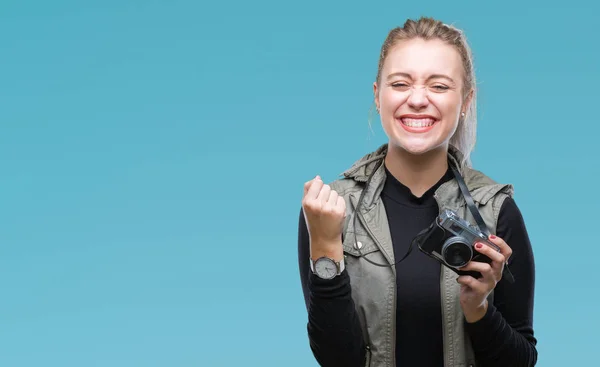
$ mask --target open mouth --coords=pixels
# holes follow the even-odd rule
[[[421,117],[417,118],[411,117],[402,117],[398,119],[404,129],[410,132],[425,132],[430,130],[435,124],[438,120],[431,117]]]

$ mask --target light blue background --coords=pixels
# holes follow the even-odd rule
[[[359,157],[386,141],[378,120],[373,120],[373,134],[367,126],[379,48],[388,31],[408,17],[434,16],[465,29],[475,52],[479,92],[479,142],[473,157],[475,166],[499,181],[512,182],[533,243],[537,266],[535,321],[540,366],[589,365],[597,353],[598,253],[598,114],[600,87],[597,11],[575,1],[557,3],[505,2],[436,2],[262,1],[207,3],[192,1],[4,1],[0,6],[0,206],[0,366],[316,366],[307,343],[306,317],[298,273],[296,231],[303,182],[320,173],[329,182]]]

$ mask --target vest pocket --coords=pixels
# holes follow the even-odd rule
[[[387,265],[388,262],[378,247],[368,235],[358,234],[355,242],[353,234],[344,239],[343,244],[343,250],[346,263],[346,267],[353,276],[370,276],[374,266],[368,262],[372,261],[378,264]]]
[[[358,231],[355,238],[355,233],[349,232],[344,233],[343,238],[343,249],[345,253],[351,255],[355,257],[360,257],[373,252],[379,251],[379,249],[368,234],[366,232]]]

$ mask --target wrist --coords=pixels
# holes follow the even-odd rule
[[[343,248],[341,240],[331,242],[325,242],[321,241],[317,242],[312,242],[311,240],[310,253],[311,259],[315,261],[322,257],[326,257],[338,262],[343,259]]]
[[[486,314],[488,310],[488,300],[486,299],[484,303],[481,305],[473,309],[465,308],[463,310],[464,315],[467,322],[468,323],[474,323],[480,321]]]

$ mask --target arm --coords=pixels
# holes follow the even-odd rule
[[[309,344],[314,356],[321,366],[327,367],[332,366],[362,366],[365,358],[365,347],[360,324],[351,294],[350,278],[346,270],[339,276],[331,280],[324,280],[319,278],[311,272],[309,267],[310,241],[304,216],[301,209],[299,219],[298,242],[298,259],[303,293],[308,314],[308,328]]]
[[[537,361],[536,340],[534,336],[533,323],[534,290],[535,282],[535,267],[533,253],[526,228],[521,213],[513,199],[508,198],[504,201],[499,216],[497,228],[497,236],[504,239],[514,252],[509,259],[509,266],[515,278],[515,283],[511,284],[503,280],[497,283],[494,292],[494,303],[490,304],[484,317],[475,323],[467,323],[466,327],[471,337],[476,357],[485,367],[506,366],[534,366]]]

